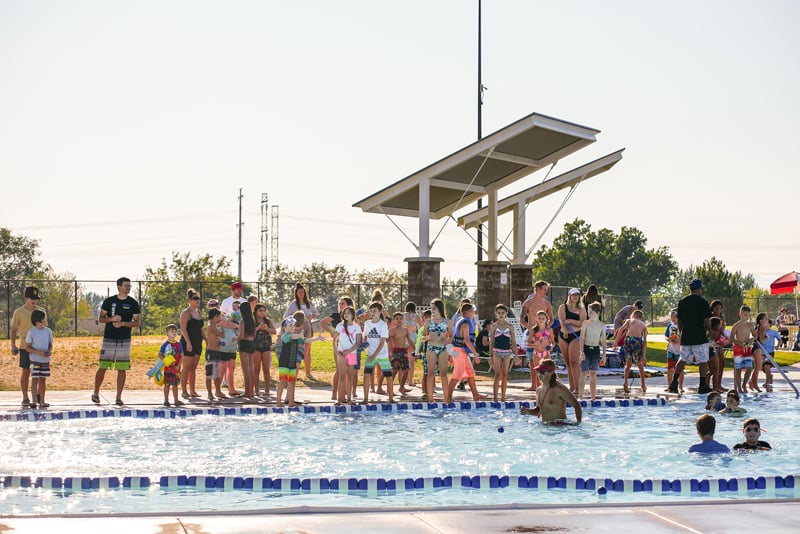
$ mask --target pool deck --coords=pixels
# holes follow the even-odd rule
[[[407,509],[384,509],[378,512],[373,508],[337,510],[318,508],[300,508],[212,514],[113,515],[35,517],[4,517],[0,501],[0,532],[28,533],[58,530],[64,532],[113,530],[115,534],[138,533],[240,533],[263,532],[300,533],[346,533],[377,532],[388,533],[533,532],[618,532],[622,529],[649,533],[674,532],[734,532],[746,529],[768,530],[772,534],[797,531],[800,526],[800,499],[782,499],[662,504],[533,505],[511,505],[481,508]],[[90,400],[90,390],[78,391],[52,391],[47,394],[50,410],[73,409],[90,409],[96,406]],[[154,408],[160,406],[163,398],[159,391],[125,390],[126,406],[134,408]],[[598,378],[598,395],[607,399],[621,396],[622,376],[604,376]],[[297,398],[310,404],[330,404],[330,388],[298,388]],[[0,393],[0,411],[20,411],[20,392],[4,391]],[[510,384],[507,397],[509,401],[531,400],[531,393],[524,391],[526,383],[517,381]],[[648,397],[662,396],[666,379],[662,377],[647,378]],[[800,384],[800,365],[784,368],[794,384]],[[782,377],[775,374],[774,391],[793,392]],[[114,400],[114,391],[104,390],[101,395],[101,406],[109,408]],[[697,387],[697,373],[688,373],[685,380],[687,394]],[[478,381],[480,393],[491,395],[491,381]],[[415,388],[403,401],[412,402],[419,399],[419,389]],[[454,400],[472,400],[469,392],[457,392]],[[244,399],[232,399],[224,404],[230,406],[243,405]],[[726,370],[724,384],[732,385],[732,373]],[[641,396],[638,387],[632,387],[632,396]],[[207,402],[197,399],[196,406],[208,406]],[[257,405],[275,406],[262,400]],[[386,396],[374,396],[377,401],[385,400]]]

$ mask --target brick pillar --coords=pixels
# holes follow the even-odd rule
[[[476,263],[477,267],[477,304],[481,318],[493,317],[494,313],[493,311],[495,306],[500,303],[509,304],[510,288],[508,276],[508,262],[500,261],[480,261]]]
[[[428,306],[431,300],[441,296],[440,267],[440,263],[444,261],[443,258],[421,257],[414,258],[405,258],[404,261],[408,263],[408,300],[422,306]]]
[[[515,264],[509,266],[510,292],[510,299],[509,306],[513,306],[514,301],[524,302],[528,296],[532,293],[533,275],[533,268],[532,264]]]

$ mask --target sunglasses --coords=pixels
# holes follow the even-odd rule
[[[743,430],[746,432],[759,432],[761,428],[757,427],[748,427]]]
[[[202,299],[199,297],[192,297],[191,300],[201,301],[200,300]]]

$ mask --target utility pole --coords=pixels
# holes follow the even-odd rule
[[[262,280],[264,275],[269,269],[269,233],[268,226],[269,218],[268,216],[269,212],[268,193],[262,193],[261,200],[261,270]]]
[[[478,60],[477,64],[478,78],[477,111],[477,136],[478,140],[482,139],[482,116],[483,94],[484,88],[482,82],[482,49],[481,28],[482,24],[481,17],[481,0],[478,0]],[[479,224],[477,228],[477,260],[482,262],[483,252],[483,225]],[[480,197],[477,202],[477,208],[480,210],[483,204]]]
[[[243,224],[242,219],[242,201],[243,197],[242,192],[242,187],[239,190],[238,202],[239,200],[238,235],[238,276],[237,281],[242,281],[242,228]]]

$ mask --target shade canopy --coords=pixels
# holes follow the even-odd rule
[[[421,196],[427,196],[422,202],[424,215],[432,219],[440,219],[488,194],[489,190],[497,190],[594,142],[599,130],[536,113],[533,113],[473,143],[357,202],[353,205],[367,212],[416,217],[420,216]]]
[[[800,274],[794,271],[793,271],[782,276],[770,284],[770,294],[776,295],[781,294],[792,293],[800,284]]]

